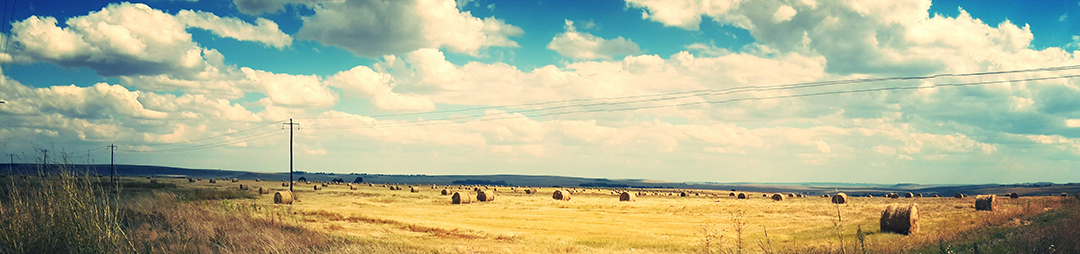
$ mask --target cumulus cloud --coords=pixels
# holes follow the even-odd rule
[[[254,26],[233,18],[221,18],[206,12],[183,12],[177,17],[152,8],[144,4],[125,3],[111,4],[101,10],[82,16],[71,17],[65,21],[66,27],[58,27],[58,20],[52,17],[33,16],[12,25],[13,40],[22,48],[22,52],[37,60],[50,62],[65,67],[88,67],[103,76],[151,76],[167,74],[173,77],[184,78],[194,77],[215,66],[207,61],[215,52],[200,47],[191,40],[191,35],[186,30],[189,26],[207,29],[220,36],[261,42],[277,47],[286,46],[292,41],[287,35],[283,34],[272,21],[262,19]]]
[[[181,10],[176,16],[178,21],[190,27],[205,29],[221,37],[236,39],[242,41],[250,41],[259,42],[280,49],[291,45],[293,38],[280,30],[275,22],[262,18],[258,18],[255,25],[249,24],[237,18],[222,18],[212,13],[199,11]]]
[[[337,102],[337,96],[321,81],[319,77],[312,75],[295,75],[275,73],[243,67],[241,70],[254,87],[267,96],[267,98],[275,104],[289,106],[309,107],[318,108],[326,108],[333,105]]]
[[[304,23],[296,35],[300,38],[314,40],[324,44],[343,48],[356,55],[373,58],[389,54],[400,54],[423,48],[437,48],[444,47],[452,51],[477,55],[481,49],[489,47],[515,47],[519,45],[509,38],[523,34],[522,29],[494,18],[476,18],[469,12],[461,12],[453,0],[388,1],[376,0],[348,1],[262,1],[236,0],[242,11],[253,13],[279,9],[286,2],[300,4],[314,10],[314,15],[303,17]]]
[[[781,52],[799,52],[824,56],[828,61],[829,72],[841,74],[862,73],[897,75],[918,75],[946,71],[972,71],[956,61],[968,61],[953,56],[961,55],[979,61],[999,61],[1005,55],[1027,51],[1032,37],[1028,26],[1019,26],[1006,21],[994,27],[983,23],[962,10],[960,15],[953,18],[929,14],[930,0],[881,1],[828,1],[824,2],[756,1],[707,1],[687,0],[674,5],[665,1],[629,0],[627,5],[644,9],[646,19],[695,31],[703,15],[723,24],[731,25],[748,30],[758,43]]]
[[[555,51],[563,56],[578,60],[609,59],[616,55],[628,55],[640,53],[640,47],[635,43],[622,37],[618,37],[613,39],[604,39],[585,32],[578,32],[574,25],[574,21],[565,20],[565,32],[556,35],[548,45],[547,48]]]

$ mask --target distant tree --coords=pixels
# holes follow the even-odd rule
[[[356,177],[353,182],[354,183],[363,183],[363,177]]]
[[[331,181],[331,182],[338,183],[342,183],[345,181],[341,178],[336,178],[332,180]]]
[[[298,181],[307,181],[306,177],[301,177],[296,180]]]

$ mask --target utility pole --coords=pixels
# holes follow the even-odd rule
[[[294,123],[290,117],[290,123],[283,123],[283,126],[288,125],[290,130],[289,151],[290,149],[290,179],[289,184],[290,192],[293,192],[293,183],[294,185],[293,178],[293,131],[295,125],[299,130],[299,123]]]
[[[48,166],[47,157],[48,150],[46,149],[41,149],[44,153],[44,155],[42,167],[43,169]]]
[[[10,161],[9,166],[9,174],[14,174],[13,168],[14,160],[14,154],[9,154]]]
[[[111,144],[107,147],[110,149],[110,156],[111,174],[111,178],[110,178],[114,183],[116,180],[116,170],[114,162],[115,157],[114,154],[116,148],[118,147],[113,144]]]

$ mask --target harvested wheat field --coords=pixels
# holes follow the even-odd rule
[[[974,200],[950,198],[895,199],[847,197],[847,204],[835,205],[830,198],[814,196],[777,202],[772,199],[740,199],[704,189],[701,196],[681,197],[677,195],[643,195],[635,197],[633,202],[620,202],[620,195],[605,191],[578,191],[570,201],[552,199],[550,195],[557,189],[545,189],[538,196],[519,192],[504,192],[491,202],[476,202],[454,205],[450,197],[438,192],[403,192],[381,187],[360,187],[355,191],[344,185],[332,185],[319,191],[299,187],[294,194],[303,201],[277,206],[289,209],[299,216],[303,227],[331,234],[371,239],[440,252],[522,253],[541,252],[608,253],[674,253],[699,252],[704,238],[701,228],[729,232],[721,249],[736,250],[733,238],[737,220],[744,225],[743,248],[752,253],[761,251],[755,243],[766,240],[762,229],[767,229],[773,248],[788,250],[837,250],[839,240],[833,225],[837,220],[837,208],[842,216],[846,250],[856,250],[855,232],[860,228],[866,233],[866,245],[877,253],[903,252],[956,237],[961,233],[983,226],[1009,223],[1015,216],[1040,212],[1053,206],[1060,197],[1024,197],[1017,199],[999,199],[994,211],[975,211]],[[892,233],[879,233],[881,213],[890,204],[916,204],[919,209],[919,231],[909,236]],[[256,196],[255,204],[273,206],[273,196]],[[474,196],[476,192],[467,190],[459,192],[464,196]],[[188,184],[198,188],[209,187],[201,184]],[[227,185],[211,185],[210,188],[225,188]],[[280,191],[288,189],[275,187],[271,191]]]

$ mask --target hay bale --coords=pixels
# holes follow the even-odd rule
[[[450,191],[446,189],[444,189],[441,191],[441,195],[449,195],[450,193]]]
[[[242,190],[248,190],[249,188],[250,187],[244,184],[239,184],[239,189]]]
[[[737,195],[737,199],[747,199],[751,196],[746,193],[738,193]]]
[[[915,196],[917,198],[921,198],[924,196],[920,193],[916,193]]]
[[[914,196],[914,194],[909,192],[907,193],[905,193],[904,196],[906,198],[913,198]]]
[[[368,183],[369,187],[373,187],[374,185],[372,183]]]
[[[481,202],[486,202],[493,201],[495,197],[494,193],[495,192],[486,190],[482,190],[477,192],[477,194],[476,199]]]
[[[688,195],[688,193],[686,192],[680,192],[680,196],[683,197],[687,197]]]
[[[396,190],[395,186],[389,186],[389,190]]]
[[[410,186],[410,192],[416,193],[419,192],[419,188],[413,187],[415,186]]]
[[[195,179],[191,178],[187,178],[188,182],[195,182]]]
[[[328,185],[329,184],[325,183],[320,184],[323,186],[321,187],[328,187]]]
[[[823,194],[821,197],[829,198],[831,196],[828,194]]]
[[[261,179],[255,179],[255,182],[261,182]]]
[[[534,189],[526,189],[525,192],[527,194],[536,194],[537,191]]]
[[[888,196],[890,198],[899,198],[899,195],[895,193],[889,193]]]
[[[796,194],[796,197],[803,198],[801,197],[805,197],[805,195],[803,194]]]
[[[282,187],[289,187],[289,184],[287,183],[282,183]]]
[[[975,210],[993,211],[996,204],[996,196],[991,194],[992,195],[977,195],[975,202]]]
[[[1064,192],[1059,195],[1062,197],[1068,197],[1068,194],[1065,192]]]
[[[1019,194],[1015,192],[1013,192],[1009,194],[1009,197],[1013,199],[1015,199],[1019,197]]]
[[[209,183],[216,183],[216,180],[215,179],[211,179],[210,178]]]
[[[941,197],[941,195],[937,194],[933,194],[932,197]]]
[[[793,193],[790,193],[786,195],[791,198],[793,198],[797,196]]]
[[[352,185],[349,186],[350,190],[357,190],[358,188],[358,186]]]
[[[831,202],[835,204],[844,204],[848,202],[849,198],[847,194],[843,193],[838,193],[833,196],[832,197]]]
[[[317,191],[322,189],[323,187],[319,185],[313,185],[313,190]]]
[[[630,192],[622,192],[619,197],[619,200],[622,201],[635,201],[636,195]]]
[[[196,178],[196,181],[200,181],[203,179],[199,178]]]
[[[771,196],[771,198],[772,200],[777,201],[783,201],[784,199],[784,195],[779,193],[776,193]]]
[[[736,193],[732,192],[730,194],[729,192],[729,197],[735,197],[736,195]]]
[[[151,179],[150,182],[151,184],[155,184],[158,183],[158,180],[156,179]]]
[[[886,208],[881,214],[879,225],[880,225],[880,232],[890,232],[908,235],[917,233],[919,227],[918,222],[919,218],[918,209],[916,204],[904,205],[894,204],[886,207]]]
[[[232,181],[233,182],[235,183],[239,181],[237,178],[233,178]]]
[[[292,204],[294,198],[292,193],[287,191],[279,191],[274,193],[274,203],[277,204]]]
[[[467,204],[472,203],[475,201],[474,196],[461,194],[460,192],[455,192],[452,196],[452,204]]]
[[[569,191],[563,190],[555,190],[553,193],[553,199],[557,200],[561,200],[568,201],[571,199],[571,195]]]
[[[269,194],[269,189],[261,187],[259,189],[259,194]]]
[[[953,196],[956,198],[963,198],[965,195],[961,193],[957,193]]]

